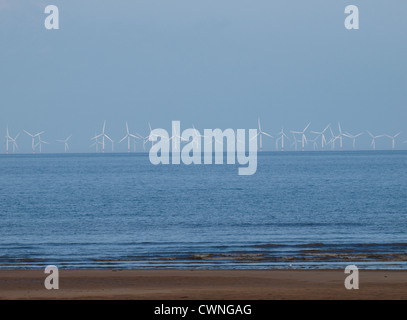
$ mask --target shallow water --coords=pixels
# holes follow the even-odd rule
[[[66,154],[0,155],[0,268],[35,268],[50,264],[73,268],[91,267],[128,268],[287,268],[291,264],[293,268],[333,268],[353,264],[367,268],[388,268],[407,269],[407,152],[402,151],[359,152],[259,152],[257,173],[252,176],[238,176],[238,165],[151,165],[147,154]]]

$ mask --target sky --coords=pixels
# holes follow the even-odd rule
[[[31,152],[31,138],[22,131],[44,132],[43,139],[50,142],[42,151],[59,153],[64,147],[54,141],[72,135],[70,146],[73,152],[89,152],[90,137],[100,132],[105,119],[107,132],[116,142],[124,136],[126,120],[131,130],[147,136],[149,121],[153,128],[171,129],[171,120],[180,120],[183,130],[194,125],[199,129],[210,128],[256,128],[259,116],[264,131],[274,135],[282,129],[300,131],[311,121],[310,130],[321,131],[329,122],[337,132],[337,121],[341,122],[343,130],[356,133],[368,130],[375,134],[393,134],[402,131],[396,147],[406,149],[407,145],[400,142],[407,140],[407,2],[400,0],[334,0],[108,0],[0,0],[0,132],[3,137],[9,125],[11,136],[21,132],[18,142],[21,152]],[[345,7],[350,4],[358,5],[360,17],[360,30],[348,30],[344,28]],[[58,5],[60,18],[60,30],[45,30],[45,6]],[[358,143],[361,148],[369,148],[370,141],[365,133]],[[274,149],[274,140],[264,139],[264,149]],[[377,148],[390,148],[390,140],[380,140]],[[127,150],[126,143],[116,144],[116,151]],[[5,153],[4,141],[0,146],[0,153]],[[346,141],[346,147],[351,147],[351,141]]]

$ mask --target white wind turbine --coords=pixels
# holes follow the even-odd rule
[[[9,148],[9,142],[12,142],[12,139],[9,134],[8,127],[7,125],[6,136],[5,135],[6,140],[6,154],[8,154]]]
[[[139,138],[143,140],[143,148],[144,152],[146,150],[145,146],[149,141],[150,136],[153,136],[158,137],[158,135],[152,134],[152,129],[149,121],[148,123],[149,129],[150,131],[148,136],[144,137],[141,135],[137,133],[135,134],[137,134]],[[155,144],[153,143],[155,142],[151,141],[152,146]]]
[[[167,140],[170,141],[174,139],[174,143],[173,141],[171,149],[173,151],[178,151],[178,146],[180,149],[180,141],[186,141],[188,140],[180,136],[177,132],[176,127],[173,128],[174,134]],[[195,132],[197,131],[195,128]]]
[[[324,147],[328,144],[326,140],[325,132],[329,127],[330,129],[330,124],[328,124],[321,132],[313,131],[311,131],[312,133],[317,134],[321,136],[321,150],[324,151]]]
[[[112,150],[113,152],[114,145],[114,141],[105,133],[106,121],[104,121],[102,132],[101,134],[95,136],[90,140],[94,140],[97,139],[101,137],[102,139],[102,151],[104,154],[105,150],[105,138],[107,138],[112,144]]]
[[[298,143],[301,143],[301,140],[296,139],[296,137],[294,133],[292,133],[293,137],[293,144],[292,142],[291,146],[294,146],[295,151],[298,151]]]
[[[392,136],[386,134],[383,136],[385,136],[391,139],[392,141],[392,148],[394,151],[395,147],[395,138],[401,134],[401,132],[397,133],[396,135]]]
[[[15,149],[17,148],[18,150],[18,146],[16,141],[18,138],[20,134],[21,133],[18,133],[15,138],[12,139],[13,143],[13,153],[15,153]]]
[[[337,136],[336,137],[331,127],[329,127],[331,135],[332,135],[332,137],[328,143],[329,144],[331,144],[331,149],[334,150],[335,150],[335,141],[339,139],[340,138],[340,134]]]
[[[12,142],[13,144],[13,153],[14,153],[16,148],[18,148],[18,146],[16,142],[17,138],[19,137],[20,133],[17,134],[15,138],[12,138],[9,133],[8,127],[7,125],[6,140],[6,154],[10,153],[9,152],[9,143]]]
[[[200,134],[198,130],[196,129],[194,125],[192,125],[192,126],[194,130],[193,140],[192,140],[196,147],[198,146],[198,142],[199,140],[197,139],[201,139],[207,137],[205,136]]]
[[[300,131],[291,131],[291,133],[297,134],[301,134],[302,151],[304,151],[305,147],[306,142],[307,144],[307,139],[305,133],[305,132],[308,128],[310,126],[311,122],[310,121],[306,127],[305,127],[303,131],[299,132]]]
[[[35,143],[35,138],[40,136],[40,135],[44,133],[44,131],[41,132],[34,135],[30,133],[25,130],[23,131],[32,138],[32,147],[33,153],[35,153],[35,149],[37,145]]]
[[[282,128],[282,129],[278,134],[279,136],[277,140],[276,141],[276,149],[278,149],[278,141],[281,140],[281,151],[284,151],[284,137],[288,140],[289,140],[288,136],[284,133],[284,128]]]
[[[96,141],[94,143],[90,145],[90,147],[91,149],[94,145],[95,147],[96,152],[98,152],[98,148],[99,144],[100,144],[102,143],[98,140],[97,136],[94,140]],[[96,137],[96,132],[95,135]]]
[[[317,149],[317,144],[316,140],[320,137],[318,136],[313,139],[309,139],[309,142],[312,142],[313,146],[313,150],[316,151]]]
[[[341,126],[339,121],[338,123],[339,135],[335,137],[335,141],[337,139],[339,139],[340,145],[340,151],[342,151],[343,147],[343,137],[347,136],[343,134],[342,131]]]
[[[34,148],[37,148],[35,147],[39,146],[40,154],[42,151],[42,146],[43,142],[45,144],[50,144],[47,142],[42,140],[41,138],[41,134],[38,135],[39,140],[37,144],[36,144]]]
[[[272,138],[274,137],[269,134],[261,130],[260,118],[258,118],[258,133],[252,138],[250,139],[252,140],[256,138],[257,138],[257,136],[261,137],[259,139],[260,148],[259,151],[262,151],[262,136],[264,135],[269,137]]]
[[[278,145],[278,144],[281,139],[281,137],[277,137],[276,141],[275,142],[275,148],[277,152],[279,148]]]
[[[371,136],[372,140],[371,145],[374,151],[375,149],[376,151],[376,144],[375,140],[378,138],[385,136],[383,135],[374,136],[371,132],[367,131],[367,133]]]
[[[57,142],[64,143],[64,149],[66,153],[69,149],[69,147],[68,142],[72,135],[71,135],[64,140],[56,140]]]
[[[138,139],[140,139],[141,138],[137,136],[132,134],[129,131],[128,124],[126,121],[126,135],[118,142],[120,143],[126,139],[127,139],[128,145],[128,152],[130,152],[130,144],[131,138]],[[135,145],[134,143],[134,147],[135,149]]]
[[[353,143],[353,148],[355,151],[356,147],[356,138],[364,134],[362,133],[358,133],[360,134],[353,135],[348,132],[344,133],[344,135],[345,136],[353,140],[352,145]]]

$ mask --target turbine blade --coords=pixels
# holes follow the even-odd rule
[[[255,136],[250,139],[250,141],[256,138],[257,138],[258,135],[259,137],[260,133],[259,131]]]
[[[303,133],[307,130],[311,123],[310,121],[303,131]]]
[[[128,133],[127,135],[122,138],[119,142],[120,143],[126,139],[129,135]]]

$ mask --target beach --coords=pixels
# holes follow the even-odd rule
[[[226,300],[230,299],[237,300],[310,300],[323,299],[334,300],[338,299],[353,300],[366,299],[370,300],[381,299],[402,300],[407,299],[407,270],[359,270],[359,290],[347,290],[344,285],[344,281],[347,275],[343,269],[315,270],[204,270],[147,269],[143,270],[99,269],[83,269],[79,270],[65,269],[59,269],[59,290],[47,290],[44,286],[44,281],[47,275],[42,268],[34,270],[0,270],[0,299],[96,299],[171,300],[192,300],[199,299]]]

